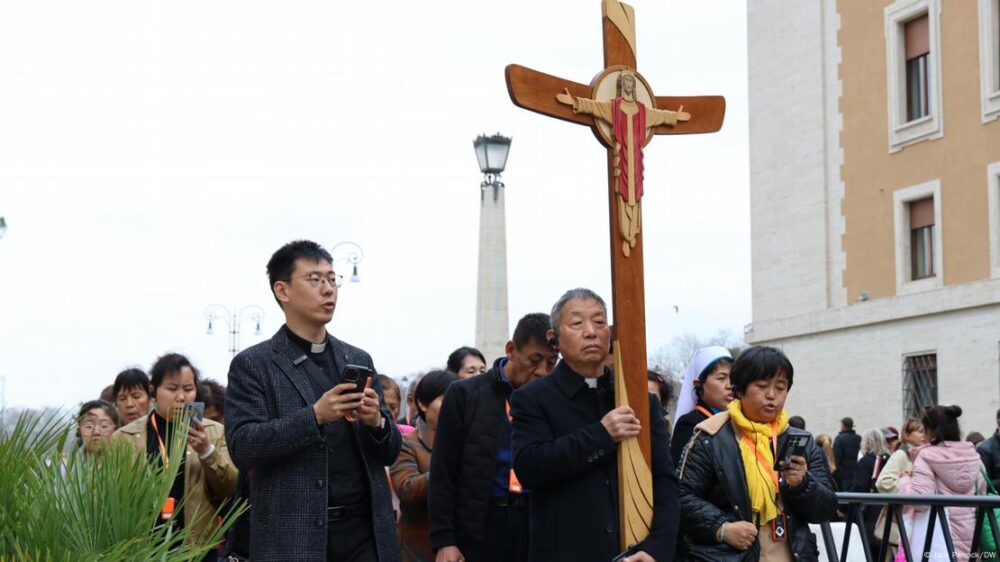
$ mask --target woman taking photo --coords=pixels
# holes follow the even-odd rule
[[[676,467],[681,457],[683,451],[694,431],[695,426],[715,414],[724,410],[733,397],[730,376],[732,356],[726,348],[719,346],[711,346],[697,350],[687,368],[680,392],[671,441],[672,458]]]
[[[826,458],[807,432],[788,426],[784,404],[793,381],[793,366],[781,351],[770,347],[751,347],[742,353],[733,366],[731,377],[735,400],[726,407],[726,412],[699,423],[679,465],[682,540],[687,560],[719,562],[736,561],[817,561],[816,537],[809,531],[808,524],[833,520],[838,502],[831,486]],[[804,456],[795,455],[776,469],[774,447],[779,450],[792,436],[805,441]]]
[[[161,516],[161,521],[167,521],[176,527],[191,529],[190,541],[198,545],[210,532],[215,520],[216,505],[234,495],[238,473],[229,456],[222,425],[208,419],[201,421],[192,418],[187,434],[185,453],[180,459],[170,458],[171,443],[175,432],[184,430],[175,423],[185,404],[195,401],[198,382],[198,372],[185,356],[178,354],[168,354],[159,358],[150,371],[155,406],[152,412],[123,427],[114,434],[113,441],[127,443],[140,453],[148,456],[151,461],[167,467],[172,462],[179,463],[177,474]],[[205,560],[214,560],[216,555],[212,551]],[[183,509],[173,510],[183,500]]]
[[[447,371],[432,371],[421,379],[415,391],[415,401],[417,409],[417,429],[403,436],[401,451],[390,471],[392,484],[400,503],[401,514],[398,526],[404,562],[427,562],[435,560],[430,543],[427,514],[428,485],[432,451],[440,409],[445,392],[450,384],[459,379],[454,373]]]

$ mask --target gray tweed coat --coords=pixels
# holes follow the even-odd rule
[[[326,560],[327,528],[327,453],[323,435],[317,426],[312,406],[317,399],[300,360],[304,355],[280,329],[273,337],[238,354],[231,362],[225,414],[226,439],[232,459],[239,469],[250,473],[251,559],[255,562],[282,561],[322,562]],[[354,434],[366,468],[371,491],[373,530],[380,562],[398,562],[400,554],[385,467],[392,464],[400,449],[401,435],[383,401],[382,411],[392,431],[378,442],[367,427],[354,423]],[[370,354],[328,335],[328,345],[333,347],[335,367],[339,373],[348,363],[374,368]],[[381,399],[382,391],[376,380],[372,382]]]

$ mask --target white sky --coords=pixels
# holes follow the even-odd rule
[[[510,326],[526,312],[546,311],[565,289],[585,285],[610,298],[605,152],[587,129],[518,109],[509,101],[503,78],[504,65],[514,62],[586,84],[603,67],[599,0],[379,2],[130,0],[126,1],[32,0],[0,4],[0,212],[10,227],[0,242],[0,371],[7,406],[71,405],[96,396],[118,371],[133,364],[146,368],[166,350],[187,353],[207,376],[225,381],[229,360],[225,333],[206,336],[203,309],[211,303],[261,305],[267,312],[262,328],[268,337],[283,321],[268,289],[264,266],[271,253],[288,240],[308,237],[328,246],[349,239],[363,246],[362,283],[343,287],[330,333],[371,352],[380,371],[397,376],[441,365],[452,348],[474,342],[480,176],[471,143],[478,134],[500,132],[514,138],[506,173]],[[724,328],[739,332],[750,319],[749,216],[745,2],[636,0],[639,70],[659,95],[723,94],[728,100],[724,130],[714,135],[658,137],[647,147],[644,221],[648,346],[651,353],[684,331],[707,335]],[[261,340],[247,324],[241,339],[244,347]]]

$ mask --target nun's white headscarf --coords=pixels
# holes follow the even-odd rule
[[[677,419],[695,409],[697,402],[694,391],[694,383],[708,366],[720,359],[724,358],[732,361],[732,356],[727,348],[719,346],[709,346],[696,351],[688,365],[681,387],[677,408],[674,418],[674,424],[678,423]]]

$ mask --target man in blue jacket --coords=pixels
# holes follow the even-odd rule
[[[604,367],[610,338],[605,302],[589,289],[574,289],[561,296],[551,311],[550,341],[561,351],[562,359],[548,377],[536,380],[515,391],[512,398],[514,469],[524,487],[531,489],[529,556],[530,561],[609,561],[620,552],[619,502],[616,443],[640,433],[639,421],[628,406],[614,408],[612,373]],[[672,560],[678,532],[679,510],[678,485],[670,455],[664,423],[652,422],[650,427],[653,483],[653,523],[648,537],[638,545],[638,551],[624,559],[628,562],[667,562]],[[649,395],[649,418],[657,421],[663,418],[658,398]]]

